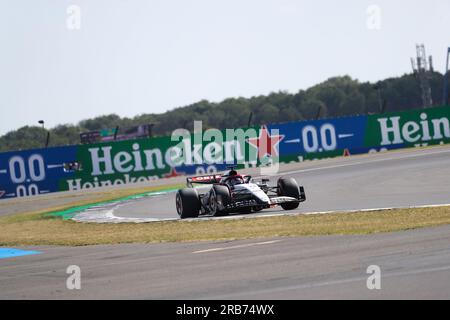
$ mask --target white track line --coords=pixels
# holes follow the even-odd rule
[[[224,220],[252,219],[287,216],[310,215],[326,214],[345,213],[365,212],[369,212],[385,210],[402,209],[428,208],[437,207],[448,207],[450,204],[428,204],[430,205],[409,206],[387,207],[372,208],[352,209],[306,212],[293,212],[253,215],[236,215],[220,217],[207,217],[183,219],[175,218],[145,218],[119,217],[115,216],[111,210],[104,212],[101,211],[96,214],[88,213],[84,212],[73,217],[72,220],[79,222],[108,223],[145,223],[167,221],[190,222],[199,221]]]
[[[270,241],[261,242],[246,244],[238,245],[227,247],[222,247],[200,250],[192,252],[193,254],[204,253],[214,252],[227,250],[243,248],[251,247],[255,246],[271,244],[280,242],[283,240],[274,240]]]

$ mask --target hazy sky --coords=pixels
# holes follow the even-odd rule
[[[334,0],[297,1],[291,0],[146,0],[0,0],[0,135],[25,125],[35,125],[42,117],[48,127],[63,123],[75,123],[83,119],[105,114],[116,113],[122,116],[133,116],[143,113],[160,112],[204,99],[216,101],[229,97],[261,95],[280,90],[295,92],[321,82],[332,76],[347,74],[362,81],[374,81],[411,72],[410,57],[415,56],[415,43],[424,43],[428,54],[433,55],[435,68],[443,73],[446,49],[450,44],[450,0],[419,1],[415,0],[396,1]],[[76,9],[67,11],[72,4],[81,10],[78,21]]]

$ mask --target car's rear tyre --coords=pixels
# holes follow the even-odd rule
[[[177,212],[181,219],[190,218],[194,218],[198,217],[201,205],[199,197],[196,189],[185,188],[177,191],[176,197],[176,204]]]
[[[300,199],[300,190],[298,185],[295,179],[293,178],[280,178],[277,184],[278,190],[277,192],[278,196],[283,196],[292,197],[296,199]],[[281,204],[281,207],[285,210],[292,210],[298,208],[299,204],[299,202],[288,202],[290,203],[285,203]]]
[[[221,216],[228,215],[228,212],[224,208],[231,202],[231,198],[230,191],[228,187],[223,185],[214,185],[212,189],[211,194],[209,200],[209,207],[210,213],[214,216]]]

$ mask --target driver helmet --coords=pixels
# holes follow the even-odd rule
[[[232,186],[244,183],[243,178],[240,176],[232,176],[227,179],[227,183],[231,186]]]

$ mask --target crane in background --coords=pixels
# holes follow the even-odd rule
[[[424,44],[416,45],[417,58],[411,58],[411,62],[414,75],[418,78],[421,90],[422,102],[424,108],[432,106],[432,99],[430,81],[431,75],[433,71],[433,66],[432,57],[430,56],[427,58]]]

